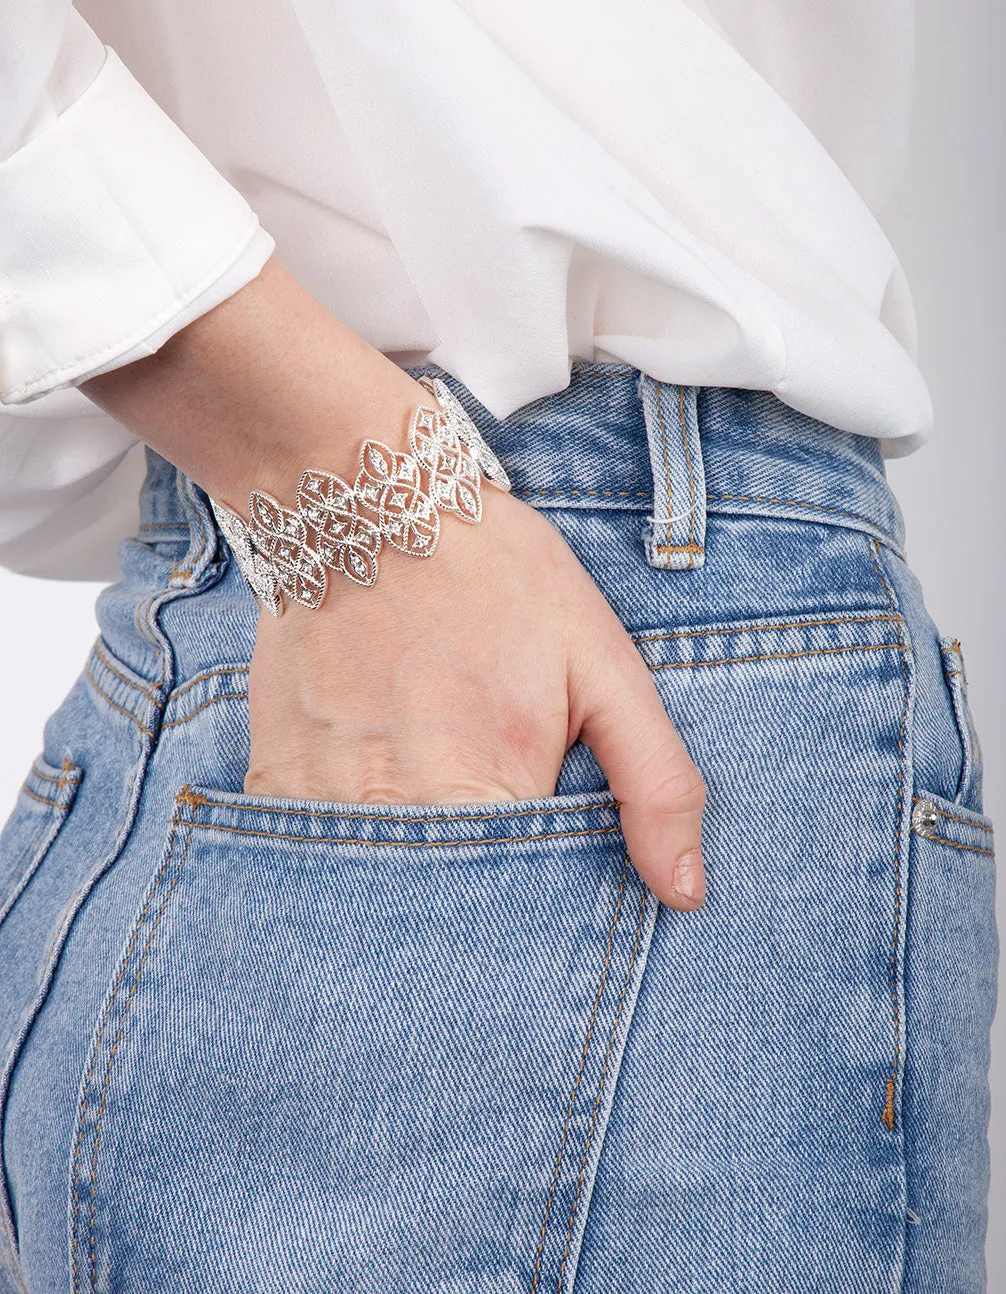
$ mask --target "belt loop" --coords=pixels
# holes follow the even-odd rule
[[[199,589],[212,575],[212,565],[220,547],[219,531],[205,494],[187,475],[178,470],[176,474],[176,494],[188,524],[189,546],[181,564],[173,564],[170,580],[170,588]]]
[[[644,524],[643,540],[646,559],[651,566],[668,570],[694,569],[704,565],[705,555],[706,491],[697,413],[697,388],[661,382],[641,372],[637,387],[643,408],[653,480],[653,511]]]

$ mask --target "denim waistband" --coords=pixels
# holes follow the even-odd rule
[[[903,556],[904,528],[900,509],[888,484],[877,440],[845,433],[791,409],[769,392],[674,385],[657,381],[630,365],[575,361],[568,388],[527,404],[501,420],[493,417],[458,380],[434,363],[409,366],[408,373],[441,376],[469,413],[506,468],[516,494],[538,508],[604,508],[642,512],[640,535],[649,564],[671,570],[691,569],[703,565],[706,515],[727,514],[796,519],[861,530]],[[195,525],[215,526],[203,494],[161,457],[148,450],[148,474],[141,496],[141,533],[145,540],[179,539]]]

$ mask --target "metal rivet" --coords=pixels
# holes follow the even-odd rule
[[[931,837],[935,834],[939,820],[939,814],[933,802],[929,800],[919,800],[914,806],[912,814],[912,828],[916,833],[925,837]]]

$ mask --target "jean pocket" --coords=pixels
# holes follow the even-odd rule
[[[34,761],[21,788],[14,808],[0,836],[0,928],[8,917],[40,866],[72,807],[82,776],[82,770],[66,758],[58,769],[39,757]]]
[[[924,1268],[924,1285],[947,1291],[984,1288],[983,1254],[989,1174],[988,1150],[990,1034],[997,998],[998,940],[995,917],[995,875],[993,827],[988,818],[940,796],[922,792],[912,799],[905,961],[906,1061],[903,1106],[910,1205],[916,1224],[910,1231],[912,1261]]]
[[[969,703],[965,664],[959,640],[940,636],[939,643],[944,678],[950,695],[961,751],[961,771],[953,803],[981,813],[982,808],[982,789],[983,757],[981,745],[974,722]]]
[[[39,936],[38,917],[30,902],[30,889],[71,810],[83,775],[81,768],[67,758],[57,768],[40,757],[35,760],[21,788],[13,810],[0,835],[0,984],[0,1056],[5,1057],[0,1073],[0,1125],[2,1129],[12,1053],[24,1028],[22,1015],[25,1005],[22,994],[15,986],[14,967],[33,962]],[[11,1263],[17,1248],[5,1174],[0,1181],[0,1267]]]
[[[614,800],[607,791],[487,805],[393,806],[270,799],[189,786],[178,795],[165,851],[133,924],[94,1032],[74,1133],[70,1207],[74,1288],[190,1289],[543,1290],[572,1282],[596,1165],[658,904],[627,860]]]

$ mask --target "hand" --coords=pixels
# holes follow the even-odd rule
[[[660,900],[681,910],[699,906],[705,893],[701,857],[702,780],[666,715],[643,661],[616,616],[557,531],[535,510],[486,483],[483,521],[472,527],[446,515],[438,551],[428,562],[384,550],[377,584],[363,589],[337,576],[319,611],[289,605],[280,620],[261,615],[250,677],[251,760],[245,788],[249,793],[346,801],[456,803],[550,796],[566,750],[578,736],[591,747],[620,805],[623,832],[633,864]],[[432,400],[423,386],[325,310],[273,256],[255,280],[172,336],[158,352],[80,384],[90,398],[237,513],[244,514],[250,488],[263,489],[290,505],[299,470],[309,465],[353,476],[360,440],[370,434],[404,449],[404,430],[414,404]]]
[[[472,527],[445,513],[437,552],[428,560],[414,560],[385,547],[376,584],[365,589],[335,575],[320,610],[310,611],[289,602],[280,620],[261,613],[249,684],[251,756],[245,788],[250,794],[374,803],[461,803],[552,796],[565,751],[579,737],[591,747],[620,805],[622,829],[633,864],[661,901],[683,910],[702,902],[701,821],[705,793],[701,778],[667,717],[646,666],[615,614],[555,528],[536,510],[486,483],[483,488],[483,520]]]

